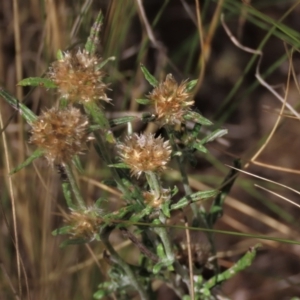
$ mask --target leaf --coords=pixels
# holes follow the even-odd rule
[[[34,77],[30,77],[22,80],[17,84],[20,86],[39,86],[47,88],[56,88],[57,86],[53,81],[47,78]]]
[[[197,79],[193,80],[192,80],[187,83],[186,87],[186,91],[189,92],[195,87],[198,81]]]
[[[193,121],[193,122],[201,124],[205,126],[209,126],[213,124],[211,121],[205,118],[200,114],[194,111],[190,111],[184,115],[184,119],[189,121]]]
[[[57,60],[62,60],[64,57],[63,52],[59,49],[56,54]]]
[[[194,193],[182,198],[176,203],[171,205],[171,210],[175,210],[181,208],[182,208],[193,202],[195,202],[201,200],[207,199],[214,196],[218,194],[220,192],[217,190],[210,190],[206,191],[201,191]]]
[[[113,61],[117,58],[113,56],[111,57],[110,57],[105,60],[96,66],[96,71],[101,69],[102,68],[110,61]]]
[[[158,82],[154,76],[150,74],[150,73],[147,69],[142,63],[141,65],[140,64],[141,68],[141,69],[145,77],[145,78],[149,83],[151,85],[154,87],[158,86]]]
[[[63,226],[63,227],[56,229],[53,231],[52,230],[52,234],[53,236],[62,235],[69,234],[69,233],[72,228],[72,226]]]
[[[91,26],[90,34],[85,45],[85,49],[90,55],[94,55],[96,51],[97,47],[99,43],[98,37],[100,32],[103,21],[103,17],[104,18],[102,13],[101,10],[98,14],[96,19],[92,27]]]
[[[76,207],[73,203],[72,199],[72,195],[71,191],[70,184],[69,182],[62,182],[62,188],[63,192],[67,205],[70,209],[75,209]]]
[[[199,151],[199,152],[208,153],[208,152],[207,148],[203,146],[201,142],[196,142],[193,144],[193,148]]]
[[[148,99],[136,99],[136,102],[142,105],[148,105],[152,102]]]
[[[127,164],[123,163],[119,163],[115,164],[111,164],[107,166],[109,167],[118,168],[124,168],[129,169],[130,168]]]
[[[223,207],[226,197],[230,191],[234,183],[238,173],[240,173],[237,171],[239,170],[231,169],[224,179],[221,185],[220,193],[216,196],[212,204],[209,212],[206,217],[207,223],[209,224],[209,228],[212,228],[217,219],[221,216],[223,211]],[[235,160],[234,163],[235,168],[239,169],[241,168],[241,164],[240,160]]]
[[[31,124],[32,123],[37,119],[37,116],[26,106],[20,102],[6,91],[2,88],[0,88],[0,96],[2,96],[6,102],[10,105],[15,109],[23,116],[27,123]]]
[[[167,201],[163,203],[161,207],[161,209],[164,215],[168,218],[170,218],[170,209],[169,204],[170,206],[170,201]]]
[[[128,116],[124,117],[113,119],[109,121],[111,126],[113,127],[119,125],[128,123],[133,121],[137,119],[137,117],[133,116]]]
[[[204,144],[205,144],[223,136],[227,134],[228,132],[228,130],[226,129],[218,129],[214,131],[201,140],[201,143]]]
[[[232,267],[228,269],[224,272],[216,275],[204,283],[203,288],[210,290],[215,286],[220,283],[231,278],[239,272],[243,270],[247,267],[251,266],[252,263],[256,255],[256,251],[258,247],[262,247],[260,246],[262,245],[258,244],[253,247],[240,259]]]
[[[81,162],[78,155],[76,155],[72,158],[72,162],[73,164],[80,173],[83,173],[84,171],[83,167],[82,166]]]
[[[31,156],[24,161],[26,162],[24,162],[12,170],[9,174],[12,175],[16,173],[25,167],[29,165],[36,159],[40,157],[44,154],[44,151],[40,149],[36,149]]]

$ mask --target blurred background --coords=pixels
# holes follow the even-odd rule
[[[241,44],[253,49],[261,49],[263,54],[260,70],[261,77],[297,110],[299,103],[299,87],[300,57],[298,51],[300,44],[300,1],[276,0],[202,0],[110,0],[86,1],[56,0],[6,0],[0,2],[0,85],[23,102],[37,114],[57,101],[56,93],[40,88],[32,89],[17,86],[18,81],[26,77],[42,76],[47,71],[50,63],[55,60],[58,49],[74,51],[84,45],[97,14],[101,9],[105,17],[101,33],[98,55],[104,58],[115,57],[106,67],[106,82],[110,83],[108,95],[114,102],[105,106],[109,118],[129,114],[140,114],[148,109],[134,100],[142,97],[151,90],[139,67],[141,62],[161,81],[171,72],[178,81],[200,78],[194,100],[196,108],[217,127],[228,128],[228,135],[209,145],[210,154],[196,155],[196,161],[189,166],[190,182],[194,191],[218,187],[229,170],[226,164],[232,165],[235,158],[241,158],[244,164],[259,150],[272,130],[279,115],[282,103],[254,77],[259,58],[236,47],[220,23],[221,12],[232,33]],[[18,283],[16,255],[13,239],[12,204],[14,200],[22,267],[22,287],[24,299],[91,299],[99,283],[105,279],[109,267],[102,258],[103,249],[100,242],[59,249],[62,238],[52,236],[51,232],[63,224],[63,217],[66,207],[61,191],[59,174],[42,159],[12,177],[10,183],[7,171],[24,161],[34,150],[27,142],[29,128],[8,104],[1,98],[0,109],[5,129],[1,139],[0,187],[1,193],[0,246],[0,299],[18,299],[16,294]],[[293,244],[226,235],[215,235],[220,264],[227,268],[259,240],[263,245],[253,265],[221,286],[222,293],[232,299],[290,299],[294,296],[300,296],[300,246]],[[300,196],[290,190],[241,173],[226,201],[224,214],[217,224],[218,229],[257,234],[294,241],[299,241],[299,208],[272,194],[255,186],[255,183],[298,203]],[[300,162],[299,158],[300,140],[300,123],[286,108],[278,127],[270,141],[247,171],[299,190]],[[100,182],[109,177],[109,172],[91,150],[83,159],[84,173],[78,177],[87,202],[91,204],[100,197],[108,198],[105,209],[112,211],[120,205],[118,197],[104,190]],[[116,233],[114,243],[126,259],[135,261],[132,255],[137,250],[127,241]],[[180,181],[178,173],[171,167],[163,177],[172,186]],[[158,130],[136,121],[133,125],[135,132]],[[194,235],[195,242],[206,243],[200,232]],[[174,295],[164,291],[163,299],[176,299]],[[175,240],[181,234],[173,231]],[[125,128],[119,128],[116,134],[120,134]],[[200,17],[197,21],[197,4]]]

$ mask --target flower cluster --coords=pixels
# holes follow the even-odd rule
[[[52,108],[42,113],[32,125],[30,142],[37,146],[45,152],[45,156],[50,163],[64,163],[69,161],[75,155],[82,154],[87,149],[86,144],[89,139],[88,134],[88,120],[86,116],[82,115],[79,109],[73,108],[72,107],[67,109],[62,109]]]
[[[54,62],[51,67],[48,76],[58,87],[59,92],[62,97],[72,102],[85,103],[99,100],[110,101],[105,92],[107,85],[102,82],[104,74],[99,68],[100,60],[95,56],[91,56],[85,51],[80,50],[75,54],[68,52],[64,53],[62,59]]]
[[[70,234],[75,238],[83,238],[91,241],[95,239],[98,233],[99,226],[101,223],[101,218],[99,217],[100,213],[98,208],[91,207],[84,210],[73,211],[65,217],[65,221],[70,227]]]
[[[165,81],[161,83],[147,96],[151,103],[155,108],[156,118],[157,116],[157,122],[162,126],[166,124],[173,125],[183,122],[183,116],[189,111],[191,106],[194,104],[194,100],[191,99],[192,95],[191,93],[187,91],[187,82],[182,82],[179,86],[171,74],[168,74]]]
[[[117,144],[118,152],[123,162],[129,166],[131,170],[131,174],[138,177],[144,172],[159,172],[165,169],[168,162],[169,162],[171,153],[171,149],[169,141],[165,141],[160,136],[156,138],[153,134],[134,134],[126,138],[124,143]]]

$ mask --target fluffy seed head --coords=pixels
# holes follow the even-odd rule
[[[101,218],[99,213],[99,209],[92,207],[84,210],[73,211],[65,217],[65,221],[71,228],[69,233],[75,238],[82,238],[86,239],[90,241],[94,240],[98,232],[99,226],[101,223]]]
[[[87,130],[88,128],[88,120],[86,116],[82,115],[79,109],[71,108],[60,110],[56,108],[51,108],[43,113],[32,125],[30,142],[34,144],[44,151],[46,157],[50,163],[63,163],[68,161],[75,155],[82,154],[87,148],[86,143],[89,139]]]
[[[102,71],[97,69],[101,60],[94,56],[89,56],[85,50],[79,50],[76,54],[72,54],[69,52],[63,53],[63,58],[57,61],[53,62],[48,73],[48,77],[54,81],[58,87],[59,92],[61,96],[67,99],[71,102],[85,103],[99,100],[110,101],[105,92],[108,86],[101,81],[104,75]]]
[[[131,174],[139,177],[142,172],[158,172],[163,171],[166,167],[166,165],[170,159],[171,152],[171,148],[168,141],[164,141],[160,136],[156,138],[153,134],[134,134],[126,138],[124,143],[117,144],[118,152],[123,162],[129,166],[131,170]]]
[[[168,74],[165,81],[161,83],[147,96],[150,101],[155,108],[155,112],[157,116],[157,122],[162,126],[166,124],[173,125],[183,122],[183,117],[190,109],[190,108],[195,102],[191,99],[192,95],[187,90],[187,82],[183,82],[180,84],[177,83],[171,74]]]

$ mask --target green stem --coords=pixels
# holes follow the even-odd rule
[[[160,198],[161,194],[161,189],[159,179],[157,174],[153,172],[149,171],[150,172],[145,173],[147,181],[152,192],[153,191],[155,195],[155,200],[158,200]]]
[[[149,299],[146,292],[142,286],[137,279],[132,269],[119,255],[115,250],[109,241],[109,236],[112,230],[112,227],[107,227],[103,229],[104,230],[100,233],[101,241],[102,241],[109,252],[113,261],[119,265],[124,271],[128,277],[132,285],[138,292],[142,300],[147,300]]]
[[[71,186],[73,192],[78,205],[81,207],[79,208],[85,208],[86,206],[83,199],[81,195],[75,179],[72,171],[69,165],[68,164],[64,164],[65,171],[68,177],[69,182]]]

